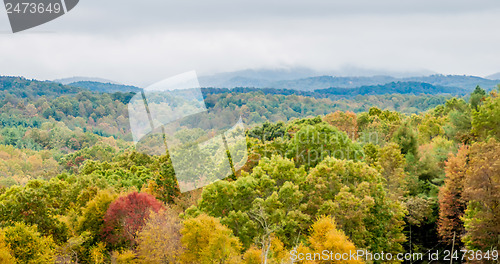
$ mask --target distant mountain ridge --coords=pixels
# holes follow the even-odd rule
[[[363,86],[372,85],[380,85],[388,83],[397,81],[399,79],[389,76],[383,76],[361,77],[346,77],[324,76],[319,76],[315,77],[311,77],[303,79],[293,80],[289,80],[274,82],[269,84],[271,88],[278,88],[309,91],[314,90],[332,88],[355,88]]]
[[[435,74],[429,75],[432,71],[425,70],[410,72],[394,72],[353,67],[343,67],[336,71],[322,72],[303,67],[294,67],[290,68],[266,69],[250,69],[232,72],[225,72],[207,76],[198,76],[201,87],[225,88],[233,89],[237,87],[287,89],[305,91],[313,91],[321,89],[338,88],[359,88],[365,86],[374,86],[402,82],[427,83],[436,86],[442,86],[457,90],[464,89],[471,92],[477,85],[488,91],[496,88],[500,78],[500,73],[483,78],[475,76],[461,75],[447,75]],[[59,81],[73,86],[101,92],[139,92],[141,88],[129,85],[125,85],[105,79],[85,77],[74,77],[59,80]]]
[[[268,87],[280,86],[280,82],[293,82],[294,80],[325,76],[340,76],[350,78],[357,78],[361,76],[368,78],[380,76],[391,76],[399,78],[418,76],[428,76],[436,73],[428,70],[410,71],[399,71],[399,72],[383,70],[371,69],[353,66],[344,66],[336,70],[324,71],[318,71],[303,67],[282,68],[268,69],[250,69],[238,71],[218,73],[208,76],[203,76],[199,77],[201,87],[223,87],[227,88],[236,87],[255,87],[259,88]],[[366,83],[370,85],[375,83]],[[278,87],[282,89],[287,87]]]
[[[22,97],[23,97],[29,94],[33,95],[37,97],[43,96],[50,97],[54,97],[62,95],[74,95],[82,91],[82,89],[75,87],[67,86],[59,83],[55,83],[50,81],[42,81],[31,79],[27,79],[23,77],[13,76],[0,76],[0,92],[3,91]]]
[[[73,77],[57,79],[53,80],[53,82],[60,83],[66,85],[71,83],[80,82],[88,82],[86,81],[93,82],[107,83],[116,84],[120,84],[120,83],[110,80],[102,78],[94,77],[90,77],[77,76]]]
[[[359,95],[403,94],[448,94],[461,95],[469,93],[468,89],[463,88],[438,85],[434,85],[426,83],[413,81],[403,82],[399,81],[378,85],[366,85],[359,87],[352,88],[338,87],[333,87],[325,89],[317,89],[309,91],[288,89],[270,88],[215,88],[203,88],[202,91],[210,93],[221,93],[230,92],[241,93],[259,91],[268,94],[299,95],[317,97],[328,97],[332,96],[349,97]],[[0,76],[0,90],[16,91],[21,94],[25,90],[33,91],[36,90],[36,94],[41,95],[52,95],[75,94],[81,91],[88,90],[95,92],[110,93],[114,93],[118,92],[125,93],[129,92],[132,93],[140,92],[141,88],[132,86],[93,82],[79,82],[68,85],[64,85],[54,82],[31,80],[19,77]]]
[[[364,86],[356,88],[332,88],[316,90],[313,92],[322,94],[347,96],[351,95],[370,95],[393,94],[449,94],[460,95],[468,93],[467,89],[435,85],[419,82],[393,82],[382,85],[378,85]]]
[[[496,73],[485,77],[486,79],[495,80],[500,80],[500,72],[498,73]]]
[[[126,93],[127,92],[131,92],[136,93],[141,91],[141,88],[133,86],[120,84],[106,83],[97,82],[93,81],[78,81],[80,82],[75,82],[67,84],[70,86],[82,88],[97,92],[113,93],[118,92]]]
[[[358,88],[364,86],[382,85],[394,82],[411,82],[426,83],[438,86],[444,86],[456,89],[463,89],[471,91],[478,85],[487,90],[495,89],[496,85],[500,83],[498,80],[492,80],[474,76],[456,75],[430,75],[430,76],[398,78],[390,76],[354,77],[317,76],[293,80],[286,80],[272,81],[258,80],[234,77],[226,82],[232,86],[209,86],[207,87],[222,88],[244,87],[265,88],[288,89],[306,91],[312,91],[320,89],[337,88]]]
[[[251,70],[220,74],[218,78],[222,76],[230,79],[222,83],[229,86],[208,86],[206,81],[213,77],[200,77],[200,83],[202,87],[213,88],[225,88],[234,89],[240,87],[261,89],[268,88],[272,90],[287,90],[308,92],[312,92],[317,96],[323,94],[342,96],[348,96],[352,94],[413,93],[437,94],[441,93],[450,94],[461,94],[470,93],[478,85],[488,91],[496,88],[500,81],[473,76],[461,75],[438,75],[407,77],[401,78],[385,75],[354,77],[339,77],[326,75],[309,77],[291,80],[285,80],[279,78],[292,78],[292,76],[301,76],[317,73],[307,69],[297,68],[290,70],[277,70],[271,71],[261,70],[257,71]],[[68,86],[84,89],[96,92],[114,93],[118,92],[127,93],[137,93],[143,89],[135,86],[108,82],[90,81],[69,82]],[[253,79],[260,76],[268,79]],[[292,94],[306,94],[297,92]],[[292,92],[286,91],[286,95]],[[245,75],[245,77],[235,75]],[[327,90],[322,92],[323,88]]]
[[[265,88],[249,88],[239,87],[230,89],[226,88],[201,88],[205,98],[207,94],[234,93],[245,93],[254,92],[266,94],[293,95],[320,98],[351,98],[360,95],[362,96],[367,95],[403,94],[422,95],[420,94],[433,95],[442,95],[446,94],[453,95],[464,95],[470,93],[465,89],[441,86],[437,86],[425,83],[415,82],[393,82],[382,85],[364,86],[356,88],[336,88],[320,89],[312,91],[295,90],[287,89]]]

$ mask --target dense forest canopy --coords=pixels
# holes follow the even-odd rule
[[[92,91],[84,88],[13,77],[0,77],[0,263],[291,263],[293,252],[305,255],[326,250],[342,253],[357,250],[392,253],[459,249],[481,252],[484,263],[495,263],[493,256],[500,244],[500,87],[489,92],[476,85],[451,91],[442,84],[429,84],[413,80],[346,89],[336,88],[306,92],[276,89],[237,88],[233,89],[211,88],[202,89],[209,118],[216,124],[242,117],[245,124],[248,162],[229,177],[197,190],[181,194],[169,154],[147,155],[136,150],[130,133],[127,105],[134,92],[114,92],[116,86],[102,85]],[[187,138],[196,131],[186,126],[177,136]],[[401,261],[357,260],[351,263],[395,263]],[[338,263],[311,261],[301,263]]]

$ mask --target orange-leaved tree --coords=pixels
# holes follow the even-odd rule
[[[466,206],[466,202],[463,197],[464,180],[467,168],[467,163],[469,152],[469,147],[465,145],[461,147],[456,155],[451,155],[446,163],[445,168],[446,175],[444,186],[441,187],[439,194],[439,205],[440,207],[438,223],[438,232],[442,240],[451,243],[454,236],[460,237],[464,232],[463,223],[461,219],[464,213]]]

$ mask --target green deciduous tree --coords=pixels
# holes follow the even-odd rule
[[[93,199],[88,202],[82,209],[81,216],[78,217],[75,229],[76,233],[80,235],[72,239],[79,243],[73,251],[77,254],[80,261],[88,261],[94,258],[102,259],[101,258],[107,259],[107,255],[100,249],[104,246],[101,235],[104,223],[104,218],[109,206],[116,198],[117,194],[110,190],[100,190]]]
[[[389,196],[390,196],[395,200],[402,200],[404,196],[408,193],[408,183],[407,174],[404,169],[406,165],[406,161],[404,157],[401,153],[400,149],[398,145],[394,143],[389,143],[389,144],[379,149],[378,154],[378,161],[375,163],[380,166],[381,170],[381,174],[385,179],[387,191]]]
[[[402,249],[401,243],[405,241],[405,237],[402,232],[405,211],[401,203],[391,199],[387,192],[384,179],[377,170],[361,162],[346,161],[328,157],[307,175],[305,196],[309,200],[307,203],[309,215],[334,215],[339,226],[352,240],[356,246],[374,251],[397,252]]]
[[[296,240],[298,235],[306,230],[309,216],[304,213],[302,203],[304,196],[299,187],[305,178],[305,172],[303,168],[296,168],[293,161],[278,156],[274,156],[270,159],[265,158],[260,161],[258,166],[254,168],[252,174],[244,173],[234,182],[220,181],[206,187],[203,191],[201,200],[196,208],[192,208],[187,212],[200,211],[216,217],[221,217],[221,221],[234,231],[235,235],[239,237],[245,248],[256,242],[267,245],[260,248],[263,248],[269,245],[270,239],[273,234],[287,245],[291,245]]]
[[[477,111],[479,106],[481,102],[486,96],[486,91],[483,89],[478,85],[472,93],[470,97],[469,102],[471,106],[471,108]]]
[[[462,99],[452,98],[446,102],[444,109],[444,114],[447,116],[447,120],[443,128],[444,128],[446,135],[450,138],[454,139],[459,142],[468,143],[471,139],[471,135],[470,131],[472,126],[471,123],[471,109],[469,105]]]
[[[293,158],[297,165],[303,165],[307,168],[311,168],[315,166],[324,159],[329,156],[335,157],[341,159],[348,159],[357,160],[362,158],[362,149],[357,143],[353,143],[346,133],[340,131],[336,128],[322,122],[312,125],[300,125],[298,131],[294,134],[288,146],[287,158]]]
[[[52,235],[56,241],[64,241],[68,235],[68,228],[64,223],[58,220],[56,216],[63,212],[67,206],[66,202],[68,187],[68,183],[54,179],[50,181],[37,180],[31,181],[24,187],[14,186],[10,188],[0,196],[0,220],[4,225],[8,225],[14,222],[23,222],[29,225],[37,225],[40,232],[45,235]]]
[[[473,111],[472,116],[472,131],[478,138],[483,140],[489,137],[493,137],[500,141],[500,97],[497,91],[493,91],[491,95],[485,98],[482,104],[478,107],[478,111]]]
[[[418,143],[416,134],[413,129],[410,125],[409,123],[403,123],[396,131],[393,136],[393,142],[397,143],[400,147],[401,151],[402,154],[406,155],[410,154],[414,156],[417,156],[417,151]]]
[[[155,164],[158,168],[157,170],[158,172],[155,178],[155,184],[153,190],[154,193],[157,198],[167,203],[171,203],[180,195],[180,191],[173,166],[169,156],[167,155],[163,155],[159,157]]]

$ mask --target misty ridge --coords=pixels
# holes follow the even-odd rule
[[[470,93],[477,85],[488,91],[495,89],[500,78],[500,74],[495,74],[485,77],[465,75],[444,75],[425,70],[412,72],[393,72],[355,68],[351,68],[333,72],[334,75],[306,68],[296,67],[287,69],[272,69],[248,70],[220,73],[199,78],[201,87],[206,88],[204,93],[221,93],[225,92],[242,93],[254,91],[261,91],[266,94],[300,95],[319,98],[332,97],[353,97],[359,95],[404,94],[443,94],[464,95]],[[109,93],[120,92],[139,92],[142,88],[101,78],[76,77],[54,80],[54,82],[90,90],[96,92],[105,92]]]

